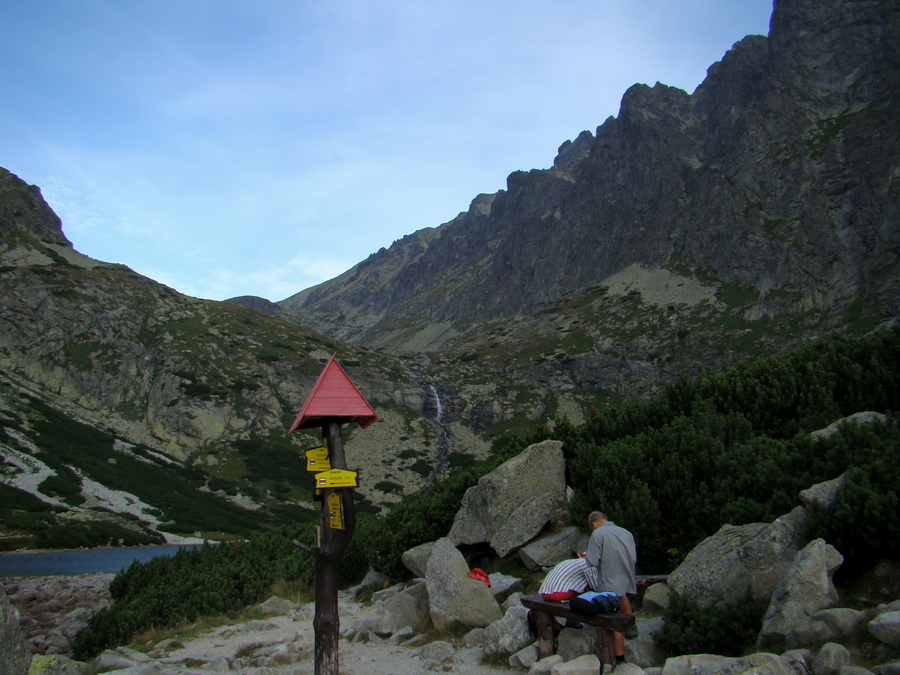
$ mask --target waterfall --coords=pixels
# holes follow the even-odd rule
[[[427,382],[424,375],[419,378],[423,388],[427,393],[428,402],[433,401],[433,413],[432,422],[437,426],[437,445],[435,452],[433,470],[433,477],[439,479],[449,472],[450,439],[448,429],[444,422],[444,408],[439,391],[435,385]],[[431,405],[425,405],[426,410]]]
[[[434,384],[430,384],[430,389],[435,402],[435,415],[434,422],[441,423],[443,416],[443,409],[439,394]]]

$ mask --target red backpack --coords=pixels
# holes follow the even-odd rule
[[[482,581],[487,584],[490,589],[491,583],[489,576],[482,569],[478,568],[473,568],[470,572],[470,577],[477,580]]]

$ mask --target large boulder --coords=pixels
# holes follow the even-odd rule
[[[644,593],[642,600],[642,609],[649,612],[660,611],[665,611],[671,603],[672,591],[666,582],[659,582],[648,587]]]
[[[508,608],[502,618],[492,623],[485,628],[483,643],[485,657],[509,656],[518,652],[534,641],[528,629],[527,615],[528,609],[518,602]]]
[[[427,628],[430,620],[428,591],[426,585],[422,583],[415,583],[383,601],[383,615],[377,632],[393,634],[408,626],[418,633],[424,632]]]
[[[414,576],[424,578],[426,573],[427,565],[430,558],[434,542],[426,542],[410,549],[404,552],[401,556],[401,562]]]
[[[526,500],[510,513],[505,521],[500,522],[499,526],[494,531],[490,540],[490,544],[498,556],[502,558],[537,536],[558,510],[561,504],[560,495],[553,490],[548,490]]]
[[[9,600],[4,589],[0,585],[0,663],[4,668],[3,672],[12,675],[27,675],[29,670],[32,658],[19,628],[19,613]]]
[[[840,419],[822,429],[811,432],[810,436],[814,439],[818,440],[822,440],[830,438],[839,432],[841,428],[848,424],[864,425],[867,424],[886,424],[891,419],[883,414],[872,411],[862,411]]]
[[[486,583],[471,578],[469,568],[463,556],[449,539],[445,537],[435,542],[426,570],[426,585],[430,602],[430,618],[439,632],[463,627],[485,627],[504,616],[499,605]]]
[[[773,593],[757,639],[757,645],[761,650],[781,653],[786,647],[786,636],[790,630],[820,610],[833,606],[839,597],[831,579],[834,573],[843,562],[843,558],[838,551],[821,539],[816,539],[808,544],[797,554]]]
[[[626,640],[625,647],[626,661],[633,663],[643,668],[647,668],[665,662],[668,650],[655,642],[654,635],[662,629],[665,623],[663,617],[654,617],[652,618],[637,618],[636,625],[637,637]]]
[[[564,559],[572,558],[578,553],[586,550],[589,537],[587,533],[580,531],[576,526],[568,526],[558,531],[539,536],[521,548],[518,552],[519,557],[528,570],[533,571],[551,567]]]
[[[585,655],[592,654],[595,652],[595,634],[593,630],[589,632],[584,630],[571,627],[563,627],[558,636],[556,653],[563,657],[564,661],[568,662]]]
[[[833,674],[837,675],[845,667],[851,665],[852,657],[849,651],[845,646],[835,643],[826,643],[813,658],[810,665],[811,672],[815,675],[829,675]]]
[[[878,615],[869,622],[868,627],[870,633],[880,641],[894,648],[900,648],[900,611],[896,610],[882,613]]]
[[[560,441],[545,441],[527,448],[521,453],[480,478],[477,484],[466,491],[448,536],[454,545],[489,543],[499,556],[503,557],[532,540],[565,505],[565,465]]]
[[[718,601],[737,602],[749,590],[754,598],[769,599],[786,570],[800,549],[806,510],[798,506],[788,514],[777,519],[771,524],[756,523],[737,526],[725,525],[715,534],[704,540],[688,554],[682,564],[669,575],[668,584],[679,596],[689,598],[702,607],[708,607]]]
[[[800,504],[809,509],[817,507],[824,509],[829,509],[834,502],[840,490],[846,482],[846,473],[832,480],[816,484],[807,489],[800,492]]]
[[[830,642],[856,641],[861,636],[865,629],[866,616],[865,612],[849,608],[835,608],[823,610],[812,615],[792,628],[785,637],[785,645],[791,649],[818,645]]]

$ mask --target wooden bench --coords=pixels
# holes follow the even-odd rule
[[[539,658],[545,658],[554,652],[554,636],[552,615],[594,626],[596,631],[595,652],[602,664],[616,665],[614,636],[615,632],[626,632],[635,625],[635,615],[619,612],[594,615],[585,615],[571,610],[568,601],[554,602],[544,600],[540,595],[522,597],[521,602],[527,608],[533,610],[538,628],[538,646]]]

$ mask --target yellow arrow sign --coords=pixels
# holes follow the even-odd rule
[[[340,493],[333,492],[329,494],[327,501],[329,513],[329,524],[331,529],[340,530],[344,530],[342,504]]]
[[[326,471],[331,469],[330,461],[326,447],[321,447],[313,448],[305,451],[307,462],[306,470],[318,472]]]
[[[317,489],[318,488],[357,487],[357,473],[353,471],[336,469],[328,470],[315,475]]]

